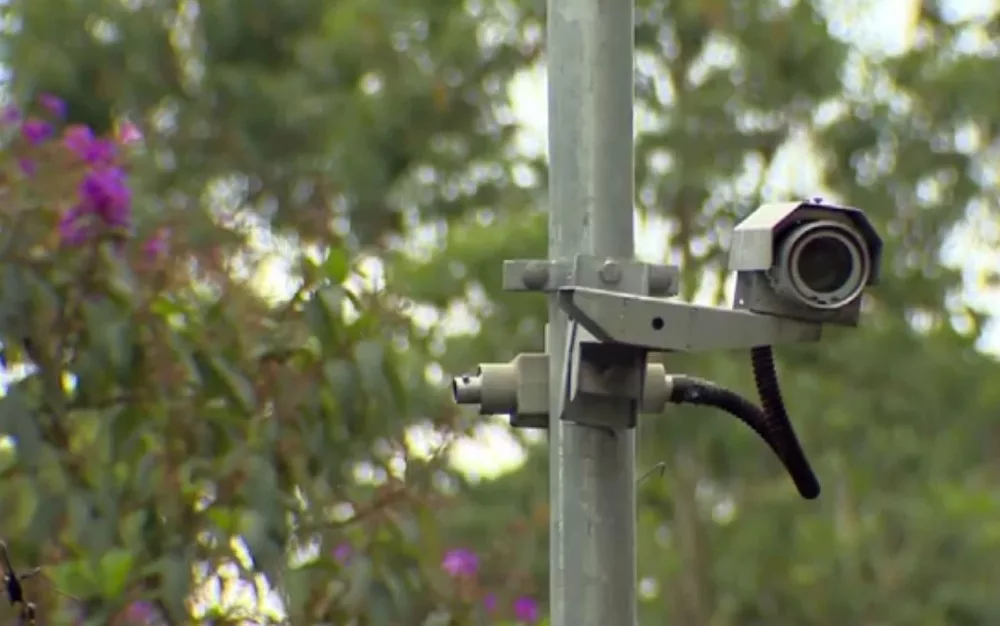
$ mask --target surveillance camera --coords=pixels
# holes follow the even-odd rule
[[[828,204],[818,199],[811,201],[763,204],[735,228],[728,267],[738,272],[734,308],[805,321],[852,326],[858,324],[863,290],[877,282],[883,242],[862,210]]]

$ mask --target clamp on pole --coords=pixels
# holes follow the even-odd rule
[[[480,415],[509,415],[512,426],[522,428],[547,428],[549,409],[549,382],[548,377],[549,355],[542,353],[523,353],[506,363],[482,363],[475,372],[456,377],[452,383],[452,391],[459,404],[479,405]],[[644,379],[641,385],[641,395],[638,403],[642,413],[657,413],[662,411],[670,400],[672,389],[671,380],[661,363],[644,364]],[[582,391],[578,384],[576,394],[570,401],[585,402],[593,396],[602,397],[599,392]],[[605,426],[598,418],[593,425]]]
[[[647,368],[648,347],[607,341],[597,338],[591,330],[580,323],[573,311],[564,308],[569,315],[565,365],[560,379],[564,389],[557,409],[561,419],[589,426],[615,430],[635,428],[637,410],[660,412],[667,401],[657,394],[664,390],[666,375],[661,366]],[[580,254],[571,261],[523,260],[504,261],[503,288],[509,291],[532,291],[559,295],[566,289],[592,286],[623,297],[634,295],[669,297],[678,293],[679,271],[675,267],[628,260],[610,259]],[[530,408],[544,411],[526,422],[523,411],[516,411],[517,418],[512,418],[512,425],[521,426],[530,422],[533,426],[544,427],[548,425],[549,398],[547,394]],[[646,397],[647,381],[653,393]],[[547,368],[544,374],[539,377],[547,379]]]

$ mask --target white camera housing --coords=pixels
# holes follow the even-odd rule
[[[761,205],[734,229],[728,268],[738,273],[733,308],[804,321],[856,327],[860,316],[862,297],[864,289],[878,282],[883,242],[864,213],[859,209],[828,204],[819,199],[812,201],[772,203]]]

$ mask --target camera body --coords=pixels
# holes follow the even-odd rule
[[[856,327],[860,317],[862,297],[865,288],[877,283],[882,255],[882,240],[864,213],[859,209],[834,205],[817,200],[762,204],[734,229],[728,269],[738,272],[733,308],[808,322]]]

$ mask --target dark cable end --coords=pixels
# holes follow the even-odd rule
[[[803,498],[807,500],[814,500],[818,498],[821,491],[821,487],[814,473],[809,469],[807,473],[797,472],[792,478],[796,486],[798,491]]]

